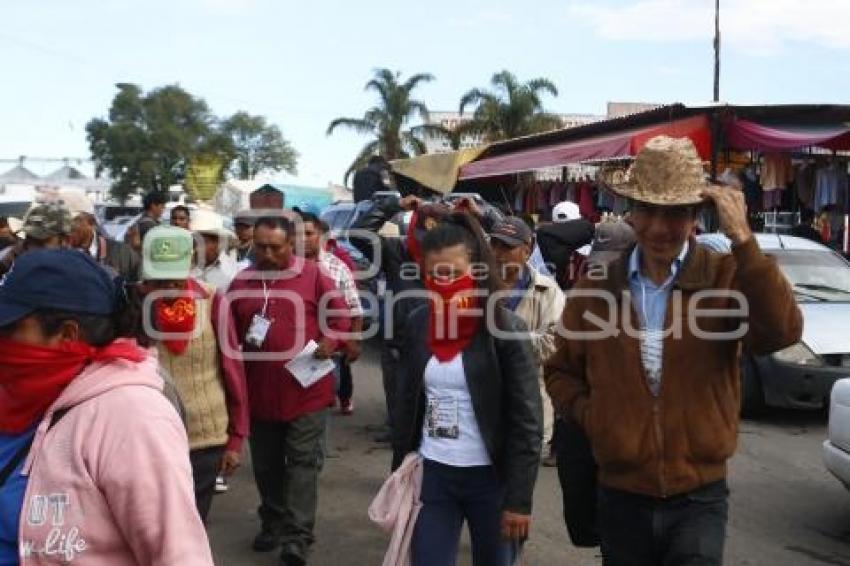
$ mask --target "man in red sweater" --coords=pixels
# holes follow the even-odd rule
[[[306,261],[293,253],[295,225],[284,217],[265,217],[256,222],[254,234],[255,266],[242,271],[233,282],[228,293],[237,330],[242,343],[251,413],[251,453],[256,484],[261,498],[259,513],[263,527],[253,542],[254,551],[267,552],[282,544],[280,564],[286,566],[306,564],[309,549],[312,544],[318,493],[318,477],[322,464],[321,441],[324,435],[327,409],[335,402],[334,382],[331,372],[305,388],[285,366],[313,339],[318,345],[313,357],[325,360],[344,345],[339,335],[350,329],[348,316],[334,317],[329,312],[347,313],[347,305],[335,290],[335,283],[322,273],[315,262]]]

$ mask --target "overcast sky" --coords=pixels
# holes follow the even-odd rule
[[[318,186],[340,180],[348,165],[367,139],[345,131],[326,138],[327,124],[337,116],[361,116],[374,97],[362,90],[374,68],[386,66],[404,73],[431,72],[438,78],[418,93],[433,110],[456,110],[460,96],[472,86],[485,86],[493,72],[508,68],[524,80],[544,75],[556,83],[561,95],[547,102],[550,111],[604,114],[606,101],[707,102],[712,93],[713,0],[431,0],[427,2],[324,0],[149,0],[143,1],[32,0],[0,4],[0,156],[89,157],[83,126],[92,117],[105,115],[118,82],[134,82],[146,89],[174,82],[206,100],[218,116],[241,110],[264,115],[279,126],[301,154],[299,181]],[[721,99],[734,103],[850,102],[850,0],[721,0],[724,51]]]

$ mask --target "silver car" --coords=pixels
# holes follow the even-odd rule
[[[836,380],[850,375],[850,335],[847,331],[847,323],[850,318],[850,263],[839,254],[824,245],[802,238],[775,234],[755,234],[763,252],[776,258],[779,266],[791,284],[804,319],[803,339],[793,346],[766,356],[757,356],[745,351],[742,357],[742,412],[746,415],[758,415],[766,406],[805,409],[820,409],[828,406],[831,390]],[[721,252],[724,237],[717,234],[709,234],[697,237],[698,242]],[[726,239],[726,251],[730,247]]]

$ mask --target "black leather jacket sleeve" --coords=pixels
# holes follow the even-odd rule
[[[401,464],[406,454],[418,448],[418,427],[420,423],[418,418],[420,411],[424,410],[424,401],[422,388],[423,376],[416,374],[423,369],[420,364],[408,363],[402,359],[399,364],[395,378],[395,395],[391,418],[392,425],[392,445],[393,451],[392,470],[397,469]],[[416,342],[423,339],[421,334],[417,332],[406,332],[400,352],[412,352],[417,346]],[[423,321],[427,313],[427,307],[421,307],[414,310],[412,317],[415,322]]]
[[[385,222],[389,221],[396,214],[402,210],[398,204],[398,199],[389,199],[375,204],[352,225],[348,240],[367,258],[370,263],[375,263],[375,248],[369,238],[365,237],[364,231],[376,234],[381,229]],[[407,260],[407,255],[401,238],[386,238],[380,237],[380,244],[379,248],[381,265],[381,270],[388,274],[397,273],[402,263]]]
[[[534,487],[536,482],[540,463],[543,432],[542,402],[538,378],[538,370],[535,364],[530,339],[521,319],[512,313],[502,313],[507,315],[500,324],[514,336],[510,339],[495,339],[495,346],[502,375],[504,404],[502,414],[506,420],[503,427],[506,435],[502,460],[506,493],[503,509],[517,513],[531,514]],[[527,336],[521,339],[515,338],[520,333]]]

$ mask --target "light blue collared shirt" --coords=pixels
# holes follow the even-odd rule
[[[664,322],[670,293],[689,249],[687,240],[680,253],[670,266],[670,275],[659,286],[641,273],[639,247],[635,247],[629,258],[628,277],[632,300],[640,322],[640,327],[643,332],[641,342],[641,356],[649,387],[654,396],[658,396],[661,387]]]
[[[554,276],[548,268],[540,250],[539,246],[535,243],[533,251],[527,263],[539,273],[554,278]]]

